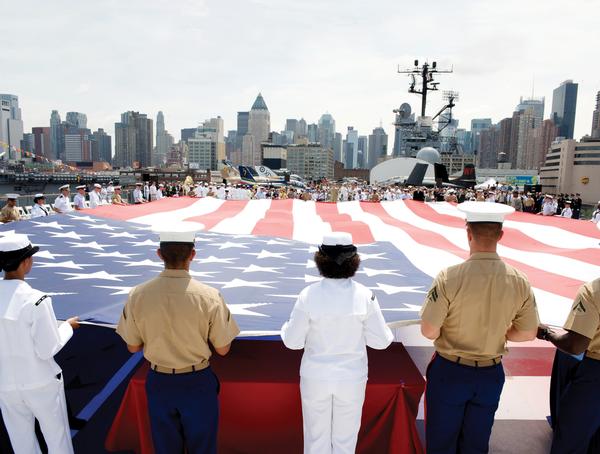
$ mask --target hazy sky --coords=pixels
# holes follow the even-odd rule
[[[420,98],[407,93],[409,77],[395,73],[398,65],[409,68],[415,58],[437,60],[440,68],[454,67],[454,74],[440,76],[441,89],[460,91],[460,99],[454,111],[460,126],[469,128],[471,118],[490,117],[496,122],[511,115],[521,95],[530,96],[535,79],[535,96],[546,97],[545,118],[550,116],[553,89],[567,78],[579,83],[575,136],[589,135],[596,94],[600,87],[600,6],[597,0],[464,0],[419,2],[402,0],[377,1],[339,0],[99,0],[93,1],[0,0],[2,27],[0,35],[0,93],[18,94],[27,132],[34,126],[48,126],[51,109],[58,109],[63,119],[67,110],[87,113],[89,128],[104,127],[111,135],[122,111],[134,110],[146,113],[155,120],[158,110],[164,111],[166,128],[179,140],[179,130],[220,114],[225,119],[225,131],[236,128],[236,111],[248,110],[260,90],[270,110],[272,130],[283,130],[285,119],[304,117],[310,124],[328,110],[335,118],[337,131],[344,133],[350,124],[366,135],[381,122],[393,138],[393,109],[408,101],[417,111]],[[431,115],[443,104],[439,94],[432,95],[428,110]]]

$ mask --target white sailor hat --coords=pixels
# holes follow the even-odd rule
[[[112,189],[116,190],[120,190],[121,188],[121,187],[119,184],[118,186],[114,186],[114,188]]]
[[[102,187],[99,183],[95,183],[94,185],[94,189],[95,188],[101,189]]]
[[[159,235],[159,239],[160,243],[194,243],[195,239],[196,233],[204,228],[203,224],[192,222],[179,222],[168,225],[153,226],[152,230]]]
[[[86,185],[80,185],[76,187],[77,190],[82,189],[86,189]]]
[[[324,254],[334,261],[339,265],[341,265],[347,260],[357,255],[357,248],[353,245],[351,234],[344,232],[332,232],[324,235],[322,244],[319,248],[320,253]]]
[[[136,186],[142,186],[143,184],[144,183],[138,182],[136,182]]]
[[[4,270],[5,269],[20,262],[25,259],[32,256],[40,250],[38,246],[33,247],[26,234],[12,234],[12,235],[8,235],[0,239],[0,264]]]
[[[66,190],[70,189],[70,185],[68,184],[67,184],[60,186],[59,189],[60,190],[63,191],[61,190]]]
[[[478,202],[473,202],[469,201],[457,205],[458,209],[466,214],[466,221],[475,223],[480,222],[487,222],[502,223],[507,215],[512,213],[516,210],[514,208],[500,203]]]
[[[40,193],[36,194],[35,194],[34,198],[34,202],[36,202],[41,199],[45,199],[46,198],[44,194]]]
[[[8,199],[16,200],[20,197],[19,196],[18,194],[11,193],[7,193],[5,197]]]
[[[341,246],[352,245],[352,236],[350,233],[342,232],[332,232],[324,235],[323,238],[322,244],[328,246]]]

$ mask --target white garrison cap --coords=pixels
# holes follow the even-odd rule
[[[141,186],[144,185],[140,182],[137,182],[136,185],[137,186]]]
[[[6,199],[12,199],[16,200],[20,197],[18,196],[20,195],[12,193],[8,193],[7,195],[6,193]]]
[[[457,206],[458,209],[466,214],[466,221],[475,223],[480,222],[488,222],[503,223],[505,216],[514,212],[516,210],[510,206],[499,203],[479,202],[472,202],[471,201],[462,203]]]
[[[161,243],[165,242],[194,243],[195,239],[196,233],[204,228],[203,224],[191,222],[179,222],[167,225],[153,226],[152,230],[159,235],[159,240]]]
[[[94,188],[98,188],[101,189],[102,187],[100,184],[96,183],[94,184]]]
[[[322,244],[325,246],[338,246],[336,245],[343,246],[352,245],[352,235],[348,233],[344,232],[332,232],[324,235]]]
[[[18,251],[29,247],[31,243],[27,235],[23,234],[13,234],[0,238],[0,252],[9,252]]]
[[[86,189],[86,185],[80,185],[76,187],[77,190],[82,189]]]
[[[40,193],[36,194],[35,194],[34,198],[45,198],[44,194]]]
[[[118,186],[114,186],[113,190],[114,189],[115,190],[119,189],[120,191],[121,187],[119,184]]]
[[[66,184],[61,186],[60,185],[59,190],[63,190],[71,188],[70,187],[70,185],[68,184]]]

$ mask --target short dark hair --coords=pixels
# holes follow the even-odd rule
[[[326,278],[341,279],[353,277],[358,269],[360,264],[360,256],[357,254],[350,258],[345,260],[340,266],[330,257],[320,251],[316,251],[314,256],[314,260],[321,275]]]
[[[161,255],[167,268],[177,268],[181,266],[189,256],[194,248],[194,243],[168,242],[162,242],[160,245],[160,249]]]
[[[479,240],[488,241],[498,241],[499,238],[502,231],[502,223],[494,222],[469,222],[468,225],[474,237]]]

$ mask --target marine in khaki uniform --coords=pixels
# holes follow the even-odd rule
[[[505,215],[515,210],[505,205],[480,202],[465,202],[457,207],[466,214],[470,257],[464,263],[442,270],[435,279],[429,292],[422,310],[421,330],[424,336],[434,341],[436,353],[427,370],[426,409],[426,438],[428,454],[451,453],[488,453],[489,438],[505,378],[501,360],[506,351],[506,341],[528,341],[535,338],[539,322],[534,295],[525,275],[502,261],[496,252],[497,243],[502,237],[502,223]]]
[[[6,197],[7,201],[4,207],[0,211],[0,222],[5,223],[16,221],[20,221],[20,215],[17,206],[17,200],[19,196],[16,194],[7,194]]]
[[[121,186],[114,186],[112,196],[111,203],[117,205],[127,205],[127,202],[123,201],[121,194]]]
[[[219,355],[226,355],[234,338],[239,334],[239,329],[222,297],[218,291],[191,278],[189,272],[189,266],[195,256],[194,242],[197,224],[181,223],[175,227],[160,233],[160,247],[157,252],[165,264],[165,270],[157,277],[131,290],[116,331],[127,344],[131,353],[142,350],[151,367],[147,380],[146,388],[154,448],[157,454],[183,452],[185,448],[189,454],[216,453],[218,418],[218,396],[219,382],[210,367],[211,346]]]
[[[560,399],[559,405],[560,411],[554,425],[554,435],[551,454],[568,453],[587,453],[591,438],[600,428],[600,278],[584,284],[579,290],[563,329],[568,331],[563,334],[556,333],[541,324],[537,337],[549,341],[562,351],[574,355],[585,353],[582,362],[578,365],[574,376]]]

